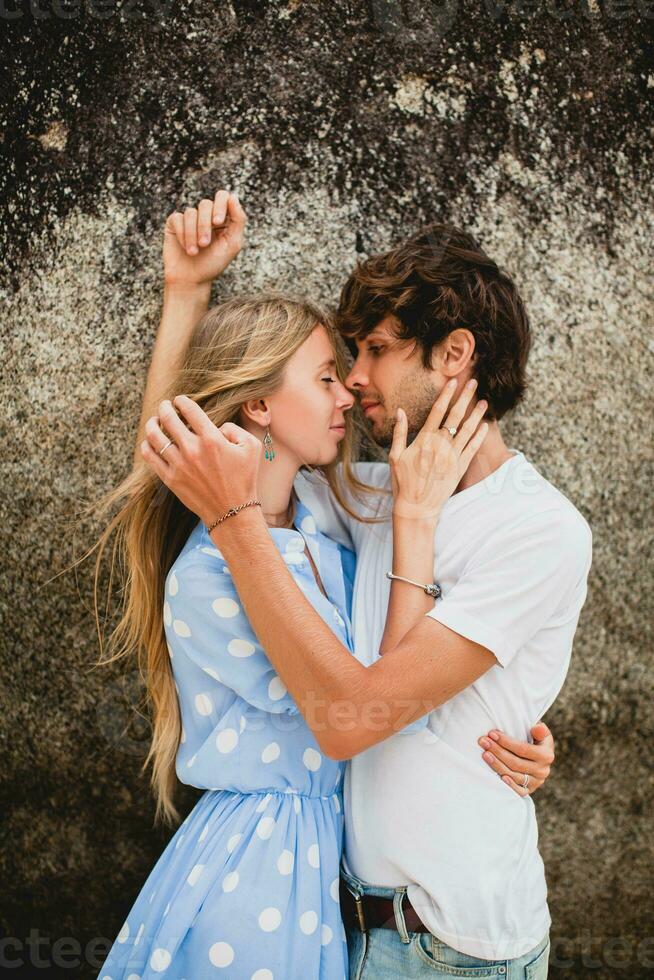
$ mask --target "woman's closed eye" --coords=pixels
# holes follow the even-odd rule
[[[320,379],[331,383],[335,383],[336,381],[336,379],[329,377],[324,377]]]

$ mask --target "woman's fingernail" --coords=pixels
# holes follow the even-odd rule
[[[487,749],[491,747],[491,742],[487,737],[486,739],[485,737],[480,739],[480,743],[483,747]]]
[[[489,752],[484,752],[483,755],[484,760],[488,763],[492,763],[494,760],[494,756]]]
[[[475,388],[477,385],[477,380],[475,379],[471,379],[467,382],[466,387],[470,389]]]
[[[204,245],[208,244],[209,240],[208,236],[203,236],[199,239],[200,243],[200,244]]]
[[[489,736],[496,741],[498,741],[500,736],[498,732],[494,730],[489,732]]]

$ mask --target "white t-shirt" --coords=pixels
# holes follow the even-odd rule
[[[435,534],[435,579],[443,590],[429,615],[454,631],[492,650],[499,662],[465,690],[428,715],[415,732],[396,734],[353,758],[347,766],[345,780],[345,867],[371,885],[408,886],[408,897],[431,932],[457,950],[485,959],[520,957],[541,941],[551,923],[533,799],[517,795],[483,761],[477,739],[495,726],[517,739],[532,741],[528,730],[553,704],[568,671],[575,628],[586,596],[592,549],[591,528],[575,506],[537,471],[520,451],[489,476],[452,496],[445,504]],[[387,515],[385,523],[367,525],[348,517],[318,475],[299,473],[294,488],[310,508],[321,531],[356,550],[357,562],[352,614],[355,654],[364,665],[376,661],[384,627],[390,588],[385,572],[392,569],[391,497],[373,496],[365,507],[355,502],[358,513]],[[390,469],[383,463],[356,463],[357,478],[375,486],[390,488]]]

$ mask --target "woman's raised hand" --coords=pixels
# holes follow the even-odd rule
[[[193,207],[171,213],[167,218],[164,231],[163,258],[165,283],[169,285],[196,285],[210,282],[222,273],[239,252],[243,244],[246,216],[237,195],[224,190],[218,190],[213,199],[207,198],[201,200],[197,208]]]
[[[488,423],[480,423],[489,404],[484,400],[480,400],[462,424],[463,417],[473,397],[477,382],[472,378],[464,387],[457,400],[448,412],[448,407],[456,386],[455,379],[447,383],[435,402],[423,427],[409,446],[407,446],[407,417],[403,410],[399,408],[389,455],[394,502],[392,516],[415,520],[435,526],[444,503],[453,493],[488,432]],[[444,427],[456,427],[456,433],[453,437]]]

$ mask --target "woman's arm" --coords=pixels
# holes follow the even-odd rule
[[[399,508],[393,507],[393,574],[426,584],[434,580],[434,539],[437,521],[430,517],[404,516]],[[385,626],[379,649],[380,656],[394,648],[412,628],[418,624],[434,604],[434,599],[416,586],[392,579]],[[407,419],[404,410],[399,410],[394,431],[397,439],[406,442]],[[397,500],[399,490],[395,468],[391,462],[391,477],[394,500]]]
[[[139,446],[144,437],[146,420],[153,414],[176,372],[180,368],[195,325],[208,308],[212,281],[219,276],[236,256],[242,247],[246,216],[236,195],[220,189],[213,198],[201,200],[198,207],[170,213],[165,224],[163,250],[164,282],[163,309],[147,377],[134,455],[134,467],[142,462]]]

